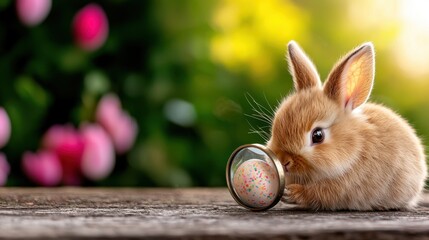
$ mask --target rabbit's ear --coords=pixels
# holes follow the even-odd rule
[[[294,84],[296,91],[300,91],[300,90],[317,86],[321,88],[321,83],[320,78],[316,69],[314,65],[311,61],[306,55],[296,42],[290,41],[288,44],[288,50],[287,55],[289,67],[289,70],[293,78]]]
[[[373,84],[375,68],[374,51],[372,43],[365,43],[351,52],[338,62],[329,75],[327,80],[324,85],[324,91],[327,96],[338,102],[346,108],[352,110],[366,102],[371,92]]]

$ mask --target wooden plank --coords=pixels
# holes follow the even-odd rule
[[[105,238],[142,238],[159,239],[172,238],[217,239],[221,238],[236,239],[252,238],[257,239],[379,239],[429,239],[429,195],[425,195],[424,202],[416,209],[412,211],[358,212],[314,212],[293,208],[288,205],[280,204],[273,209],[263,212],[251,212],[237,205],[225,188],[183,189],[176,189],[72,188],[2,188],[0,192],[0,238],[31,239],[66,238],[70,239]]]

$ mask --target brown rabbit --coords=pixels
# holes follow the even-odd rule
[[[291,41],[288,45],[288,61],[296,92],[285,98],[276,111],[273,122],[271,137],[267,144],[278,157],[284,166],[286,173],[286,187],[283,201],[295,203],[303,207],[314,209],[336,210],[341,209],[368,210],[405,209],[415,206],[424,187],[427,171],[423,146],[410,125],[392,110],[378,104],[366,103],[372,88],[374,77],[374,52],[372,43],[365,43],[352,51],[337,63],[322,86],[318,73],[310,60],[295,42]]]

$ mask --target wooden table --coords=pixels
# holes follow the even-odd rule
[[[314,212],[292,208],[288,205],[280,204],[268,211],[260,212],[251,212],[237,205],[225,188],[173,189],[76,188],[1,188],[0,193],[0,238],[30,239],[65,238],[71,239],[96,238],[147,238],[154,239],[177,238],[210,239],[233,239],[237,238],[272,239],[429,239],[429,195],[425,195],[424,202],[415,211],[359,212]]]

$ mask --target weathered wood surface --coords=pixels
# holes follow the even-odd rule
[[[52,189],[34,188],[30,189],[4,188],[0,190],[0,238],[37,239],[58,238],[62,239],[115,238],[143,238],[158,239],[173,238],[218,239],[252,238],[257,239],[377,239],[429,239],[429,195],[425,195],[423,203],[415,211],[355,212],[314,212],[292,208],[288,205],[280,204],[271,210],[263,212],[251,212],[237,205],[226,189],[114,189],[62,188]]]

